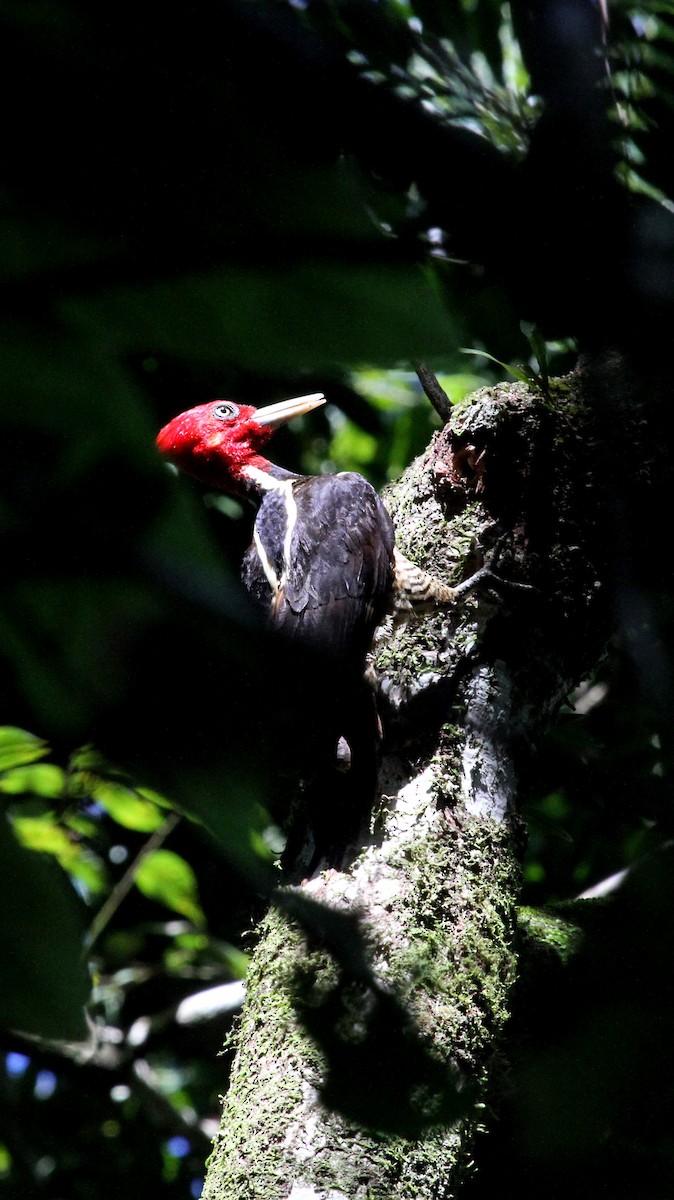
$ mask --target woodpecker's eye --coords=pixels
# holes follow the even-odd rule
[[[239,408],[234,404],[230,402],[221,402],[213,409],[213,414],[216,418],[224,420],[230,419],[237,416],[239,413]]]

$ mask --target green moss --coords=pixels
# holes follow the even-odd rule
[[[473,1070],[491,1053],[491,1042],[508,1016],[508,997],[515,975],[513,898],[520,868],[509,850],[507,833],[491,822],[466,817],[460,826],[439,819],[434,833],[406,847],[401,867],[414,892],[405,901],[413,912],[405,946],[390,955],[390,975],[397,992],[408,1001],[422,1031],[432,1037],[435,1051],[450,1061],[461,1060]]]
[[[260,931],[260,943],[251,963],[248,979],[249,995],[255,999],[245,1007],[238,1029],[239,1052],[234,1062],[220,1129],[210,1162],[221,1161],[221,1169],[210,1169],[204,1196],[212,1200],[280,1200],[285,1195],[283,1139],[287,1131],[289,1114],[301,1099],[303,1073],[320,1068],[319,1057],[297,1021],[287,972],[294,953],[301,954],[302,938],[282,914],[273,909],[266,918]],[[255,1161],[255,1191],[251,1191],[249,1161]],[[253,1040],[257,1048],[252,1060],[247,1049]],[[279,1078],[284,1078],[284,1088],[279,1088]]]
[[[462,753],[466,738],[465,731],[459,726],[447,722],[440,730],[436,752],[432,760],[434,771],[434,779],[433,790],[440,808],[449,805],[455,806],[460,793],[463,769]]]
[[[449,1066],[459,1066],[478,1087],[478,1096],[486,1087],[495,1046],[508,1016],[508,1001],[516,970],[512,940],[512,898],[518,866],[507,852],[503,857],[503,833],[490,823],[471,820],[459,827],[449,827],[439,822],[436,832],[406,848],[404,871],[414,890],[408,900],[414,916],[407,929],[407,944],[389,956],[390,980],[397,993],[402,995],[437,1056]],[[437,1195],[438,1180],[464,1178],[471,1171],[470,1152],[472,1136],[484,1118],[479,1099],[465,1118],[451,1129],[430,1131],[418,1144],[389,1145],[390,1155],[400,1154],[401,1175],[394,1194],[398,1197],[430,1198]]]
[[[520,907],[517,913],[518,929],[526,949],[534,952],[544,950],[553,953],[562,963],[566,963],[577,953],[583,937],[583,932],[580,926],[569,917],[545,908]]]

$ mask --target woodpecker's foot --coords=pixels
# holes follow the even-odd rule
[[[393,590],[394,602],[393,606],[394,616],[399,620],[405,620],[406,615],[413,613],[421,614],[425,612],[431,612],[441,607],[454,604],[456,589],[448,586],[426,571],[414,564],[395,547],[394,552],[394,579]]]
[[[503,549],[511,539],[512,535],[511,531],[506,531],[497,540],[484,565],[455,587],[455,598],[458,602],[466,595],[478,588],[484,588],[493,591],[498,596],[511,592],[524,593],[537,592],[536,588],[532,585],[517,581],[505,579],[498,572],[498,565]]]
[[[507,591],[530,592],[537,590],[530,585],[504,579],[495,570],[504,544],[510,537],[509,531],[498,540],[488,562],[456,586],[451,587],[409,561],[399,550],[395,549],[394,620],[404,621],[410,613],[422,614],[453,606],[471,592],[480,587],[489,588],[499,595]]]
[[[509,591],[524,593],[531,593],[538,590],[532,585],[505,579],[494,571],[491,566],[485,565],[453,589],[455,602],[459,601],[466,595],[480,587],[490,588],[498,594]]]

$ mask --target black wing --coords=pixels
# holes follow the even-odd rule
[[[258,600],[267,601],[271,623],[287,636],[300,640],[303,645],[345,659],[345,665],[358,665],[368,650],[374,629],[383,616],[391,589],[394,534],[391,519],[371,485],[356,472],[301,478],[288,485],[288,492],[267,494],[256,521],[256,542],[248,553],[244,569],[244,583]]]

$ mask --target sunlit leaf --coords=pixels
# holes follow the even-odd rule
[[[459,372],[450,374],[438,373],[438,380],[452,404],[457,404],[470,393],[488,384],[490,380],[487,376],[466,372]]]
[[[144,795],[115,781],[103,780],[96,784],[92,792],[93,798],[120,826],[139,832],[153,832],[163,823],[164,815],[152,798],[150,799],[148,793]]]
[[[386,370],[369,367],[361,367],[350,374],[355,389],[370,400],[376,408],[399,413],[400,409],[422,402],[420,385],[416,374],[410,371]]]
[[[225,957],[233,979],[244,979],[247,972],[250,960],[250,956],[233,946],[227,946],[225,950]]]
[[[0,1143],[0,1179],[5,1178],[10,1172],[12,1164],[12,1157],[7,1147],[2,1143]]]
[[[68,867],[69,875],[82,886],[78,889],[84,894],[85,898],[89,896],[97,896],[104,892],[109,885],[105,866],[102,860],[82,846],[77,846],[75,852],[70,858]]]
[[[336,432],[330,445],[330,456],[339,466],[343,470],[360,470],[365,466],[373,461],[377,453],[377,439],[361,429],[352,421],[345,419]]]
[[[42,739],[22,729],[11,726],[1,726],[0,731],[0,770],[4,771],[15,766],[33,762],[47,754],[49,749],[47,743]]]
[[[51,814],[39,817],[15,817],[12,823],[17,837],[22,844],[29,849],[53,855],[60,859],[67,858],[71,849],[71,841],[66,831],[59,825]]]
[[[256,856],[266,862],[272,863],[277,858],[277,853],[268,843],[263,833],[253,828],[249,829],[249,843]]]
[[[182,857],[170,850],[158,849],[147,854],[142,860],[136,872],[135,881],[140,891],[150,899],[163,904],[200,925],[205,924],[205,918],[199,903],[196,877],[191,867]]]
[[[531,383],[534,376],[533,370],[525,365],[518,367],[500,360],[493,355],[483,350],[472,348],[462,348],[463,353],[485,358],[490,361],[494,362],[508,372],[520,382],[527,384]]]
[[[0,779],[0,791],[13,795],[30,794],[48,799],[56,799],[62,795],[65,778],[65,771],[55,764],[47,763],[39,763],[14,767],[4,772]]]
[[[99,894],[106,884],[105,869],[101,860],[83,843],[72,838],[69,833],[52,813],[46,813],[40,816],[13,816],[12,826],[19,841],[25,848],[54,857],[63,870],[81,883],[85,893]]]
[[[83,838],[91,839],[96,833],[97,829],[97,823],[89,817],[76,812],[69,812],[64,816],[64,821],[68,828]]]
[[[171,809],[174,807],[167,798],[155,790],[142,786],[140,786],[135,789],[136,794],[149,802],[162,808]]]

